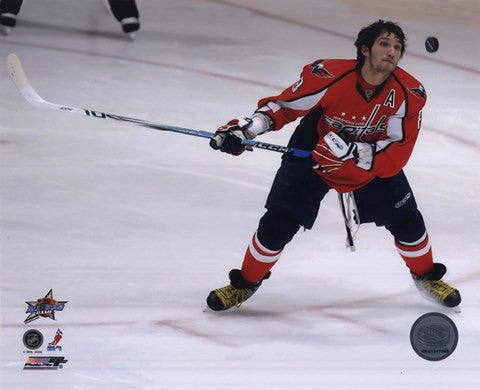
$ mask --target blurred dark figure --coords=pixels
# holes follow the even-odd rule
[[[108,0],[109,5],[113,15],[121,24],[123,32],[130,35],[133,40],[134,37],[134,33],[139,30],[140,26],[138,8],[137,8],[135,0]]]
[[[113,15],[120,23],[123,31],[133,39],[134,37],[134,33],[140,28],[139,15],[135,0],[108,0],[108,4]],[[16,19],[24,0],[0,0],[0,32],[4,35],[8,35],[10,31],[16,24]]]
[[[0,32],[5,35],[9,35],[8,34],[11,28],[15,27],[17,14],[19,13],[23,0],[0,0]]]

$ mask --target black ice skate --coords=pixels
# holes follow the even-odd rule
[[[229,276],[231,284],[221,288],[211,291],[207,298],[207,304],[213,311],[221,311],[226,310],[234,306],[239,307],[241,304],[252,296],[260,286],[263,280],[268,279],[271,273],[269,271],[259,283],[250,283],[244,280],[241,274],[241,270],[234,269],[230,271]]]
[[[459,291],[440,279],[446,274],[446,266],[440,263],[435,263],[431,271],[424,275],[418,275],[412,272],[411,273],[416,286],[426,298],[447,307],[457,307],[461,302],[461,297]]]
[[[123,32],[129,34],[131,34],[139,30],[140,26],[139,18],[135,17],[129,17],[121,20],[121,24]]]
[[[2,13],[0,16],[0,32],[4,35],[8,35],[11,29],[11,28],[15,27],[16,23],[16,15],[9,13]]]

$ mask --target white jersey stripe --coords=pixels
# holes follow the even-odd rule
[[[290,101],[271,101],[267,103],[265,107],[260,108],[258,111],[263,111],[272,110],[274,113],[281,109],[289,109],[307,111],[312,109],[324,96],[328,89],[328,88],[315,94],[301,97],[297,99]]]
[[[388,122],[387,131],[387,140],[381,140],[376,142],[377,147],[376,148],[377,153],[385,148],[393,142],[402,140],[403,136],[403,128],[402,121],[405,116],[406,105],[405,101],[403,101],[397,112],[393,116],[389,118]]]

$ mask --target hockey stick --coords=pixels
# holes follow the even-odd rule
[[[346,240],[346,247],[352,251],[356,250],[354,243],[354,237],[360,226],[358,216],[358,210],[355,201],[354,196],[352,191],[348,193],[338,193],[338,198],[340,207],[344,220],[347,235]],[[354,220],[357,225],[357,229],[352,235],[352,223]],[[351,202],[353,203],[353,213],[352,215]]]
[[[10,76],[18,89],[25,99],[31,104],[37,107],[85,115],[93,118],[108,119],[130,123],[156,130],[172,132],[211,139],[215,134],[210,132],[160,124],[155,123],[144,120],[119,115],[111,114],[95,110],[89,110],[52,103],[45,100],[38,94],[32,86],[27,78],[22,65],[17,55],[13,54],[9,54],[7,58],[7,65]],[[304,150],[251,140],[244,140],[243,144],[250,147],[291,154],[298,157],[309,157],[312,152]]]

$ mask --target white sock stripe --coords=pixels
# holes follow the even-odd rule
[[[425,247],[419,250],[415,251],[408,251],[402,250],[397,247],[397,249],[400,254],[401,255],[405,257],[411,258],[423,256],[425,254],[431,249],[431,246],[429,242]]]
[[[252,240],[248,248],[248,249],[255,260],[256,260],[263,263],[271,263],[276,261],[280,258],[282,251],[282,250],[271,255],[264,255],[258,252],[255,247]]]
[[[275,255],[282,251],[282,249],[280,250],[271,250],[262,245],[258,238],[257,233],[258,232],[256,232],[253,238],[253,239],[255,243],[260,249],[261,251],[266,253],[269,255]]]
[[[139,23],[139,19],[135,17],[128,17],[123,19],[122,18],[121,23],[122,25],[129,24],[134,24]]]
[[[2,13],[1,16],[6,17],[13,19],[16,19],[16,15],[12,13]]]
[[[421,243],[425,240],[427,236],[427,232],[425,231],[421,238],[414,242],[407,242],[397,241],[401,244],[407,246],[413,246],[417,245]]]

